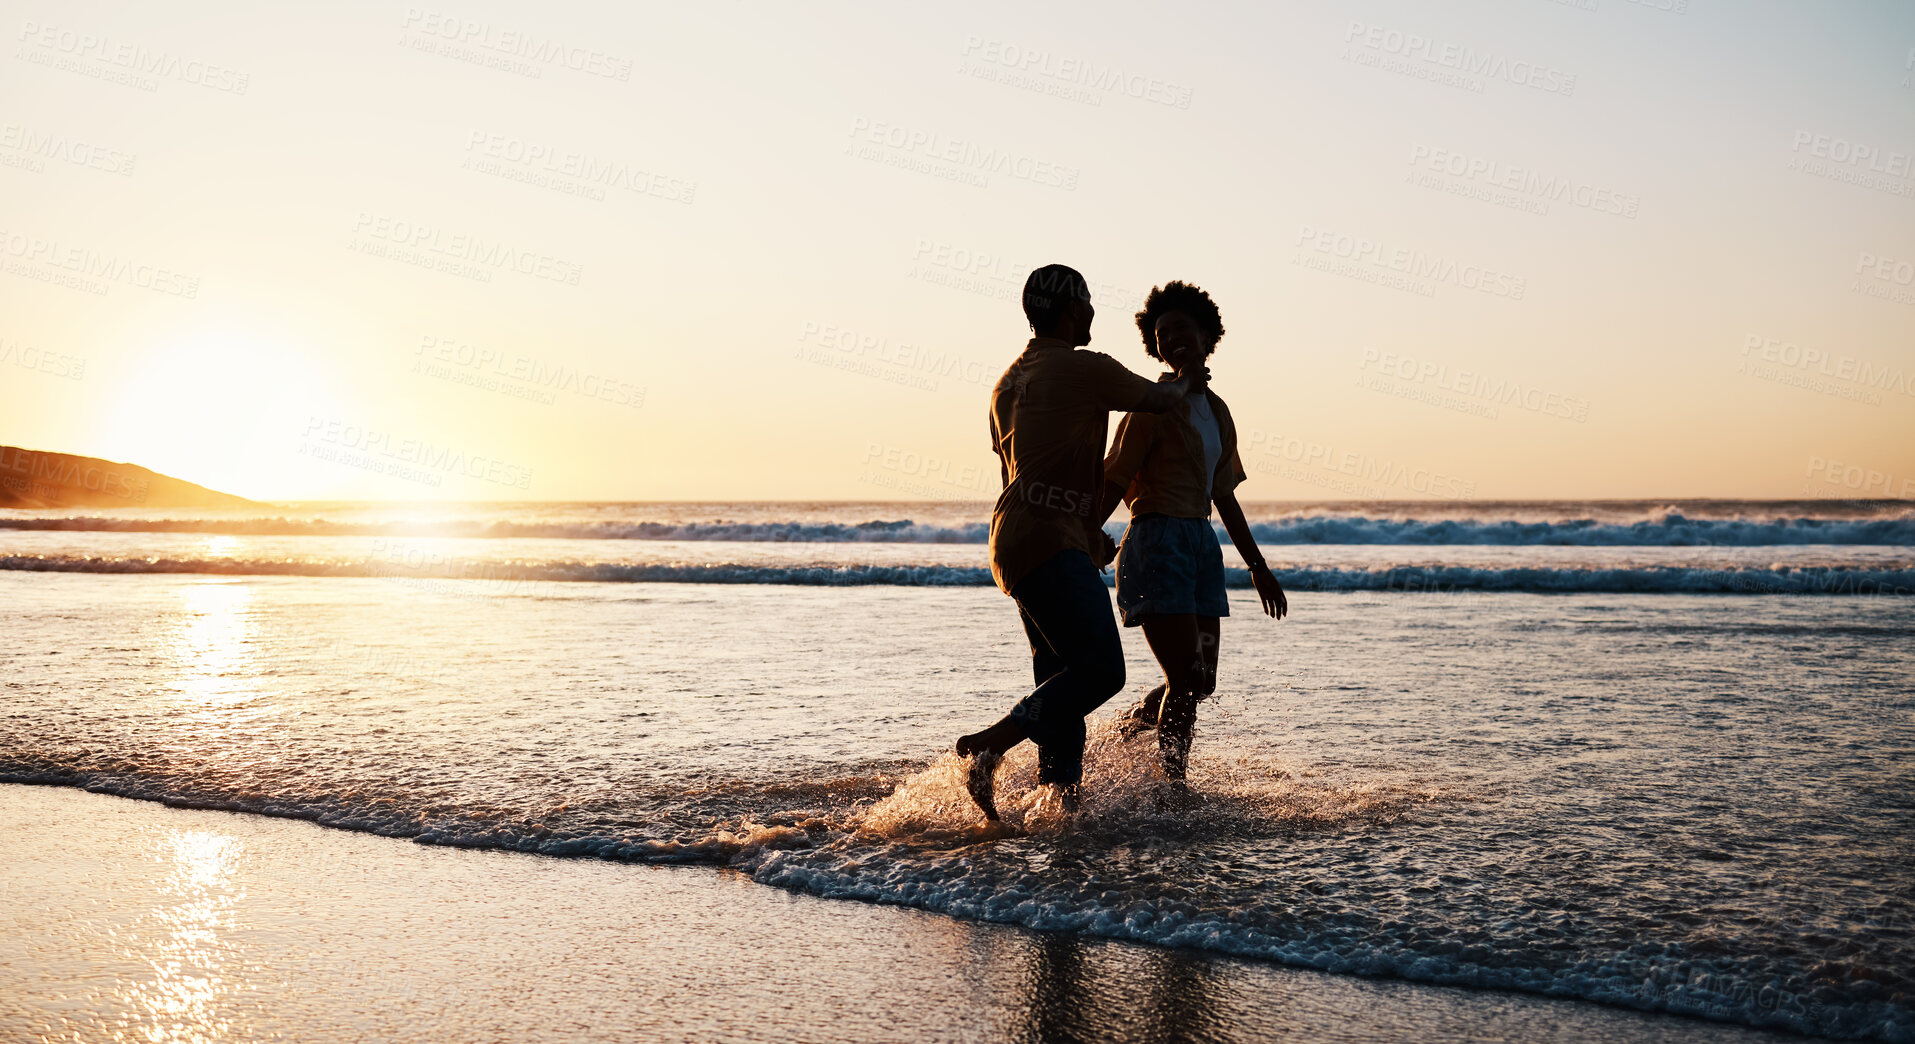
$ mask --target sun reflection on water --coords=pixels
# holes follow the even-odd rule
[[[162,836],[156,858],[168,868],[157,884],[155,905],[127,935],[128,945],[122,952],[127,960],[151,966],[152,976],[124,977],[116,992],[133,1016],[130,1037],[162,1044],[198,1044],[232,1038],[234,1029],[224,1006],[240,984],[235,981],[239,953],[233,936],[237,927],[234,908],[244,893],[233,881],[242,846],[235,837],[202,830],[172,830]]]
[[[174,666],[174,686],[187,704],[203,708],[231,707],[246,702],[254,693],[252,682],[257,673],[252,645],[256,637],[252,586],[242,581],[196,581],[181,587],[182,605],[167,648]]]

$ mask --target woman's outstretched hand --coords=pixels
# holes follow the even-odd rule
[[[1252,581],[1259,595],[1266,614],[1277,619],[1285,618],[1288,610],[1286,595],[1280,583],[1266,565],[1260,563],[1250,570]]]

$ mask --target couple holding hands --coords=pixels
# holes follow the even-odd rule
[[[967,788],[988,819],[997,820],[993,775],[1004,753],[1027,738],[1038,744],[1039,784],[1054,786],[1066,808],[1075,807],[1086,738],[1085,718],[1125,686],[1124,656],[1101,571],[1115,556],[1117,604],[1126,626],[1140,626],[1165,678],[1120,720],[1127,736],[1155,729],[1166,776],[1176,786],[1184,782],[1198,702],[1215,692],[1220,618],[1228,615],[1221,548],[1209,521],[1211,505],[1250,571],[1265,613],[1279,619],[1288,613],[1284,591],[1263,561],[1233,490],[1245,477],[1229,410],[1209,387],[1206,361],[1224,332],[1218,307],[1201,288],[1177,280],[1152,289],[1136,318],[1146,354],[1171,368],[1155,382],[1139,376],[1106,354],[1087,351],[1094,312],[1085,278],[1068,266],[1048,265],[1029,274],[1022,303],[1034,337],[993,388],[989,425],[1004,484],[990,523],[990,558],[994,581],[1015,600],[1033,655],[1035,689],[993,726],[958,739],[956,753],[969,758]],[[1101,528],[1121,501],[1133,512],[1120,549]],[[1107,455],[1105,449],[1109,413],[1124,413]]]

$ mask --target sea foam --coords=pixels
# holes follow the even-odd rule
[[[1252,534],[1265,545],[1397,545],[1705,547],[1828,545],[1859,546],[1915,546],[1915,511],[1902,510],[1865,518],[1696,518],[1669,508],[1630,522],[1577,518],[1537,521],[1502,518],[1420,518],[1311,514],[1252,522]],[[180,518],[21,515],[0,518],[0,529],[87,532],[157,532],[276,536],[377,536],[702,542],[983,544],[989,539],[987,521],[945,525],[921,524],[908,519],[853,522],[735,521],[658,522],[625,520],[567,521],[465,520],[425,523],[344,521],[280,516]],[[1115,536],[1123,534],[1121,517],[1105,528]],[[1220,525],[1213,524],[1221,540],[1228,541]]]
[[[441,562],[430,568],[404,569],[382,561],[202,556],[15,555],[0,556],[0,571],[142,574],[189,574],[384,578],[415,582],[467,582],[498,585],[546,582],[737,584],[836,586],[982,587],[993,584],[989,570],[981,566],[849,564],[778,565],[739,563]],[[1476,592],[1573,593],[1915,595],[1915,569],[1793,566],[1719,568],[1647,565],[1628,567],[1544,567],[1400,566],[1368,568],[1308,567],[1275,568],[1276,575],[1288,590],[1336,592],[1382,591],[1453,594]],[[1226,568],[1226,585],[1240,589],[1252,586],[1247,571]]]

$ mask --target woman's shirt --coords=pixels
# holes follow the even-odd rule
[[[1125,487],[1124,499],[1134,515],[1155,514],[1186,518],[1208,518],[1213,498],[1231,491],[1247,477],[1238,454],[1236,430],[1226,403],[1213,391],[1201,396],[1191,396],[1170,410],[1160,414],[1128,413],[1120,422],[1105,464],[1105,481]],[[1211,450],[1203,419],[1206,412],[1215,430],[1215,451]],[[1165,374],[1160,380],[1174,379],[1174,374]]]
[[[1189,418],[1201,440],[1204,458],[1202,472],[1205,478],[1204,496],[1206,504],[1210,501],[1212,483],[1217,465],[1221,457],[1221,432],[1207,394],[1189,397]]]

